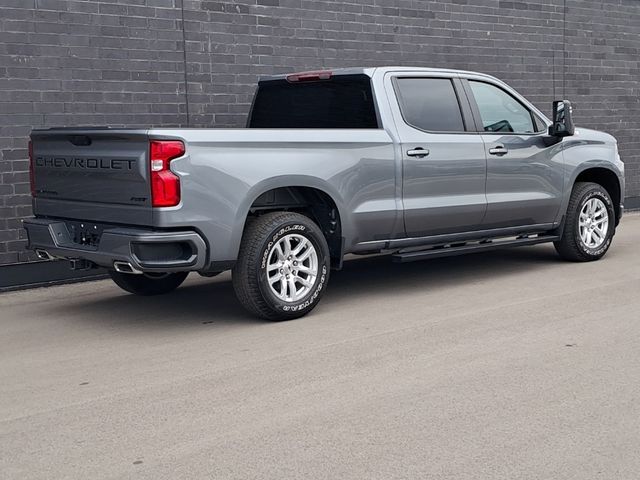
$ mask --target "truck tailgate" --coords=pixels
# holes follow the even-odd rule
[[[148,159],[149,140],[146,130],[103,129],[61,129],[37,130],[32,132],[32,164],[34,179],[34,211],[35,215],[86,220],[90,221],[150,225],[152,221],[152,206],[150,189]]]

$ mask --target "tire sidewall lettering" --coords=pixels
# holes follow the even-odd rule
[[[303,310],[311,306],[316,301],[322,290],[326,281],[327,268],[326,265],[322,265],[322,270],[318,284],[312,295],[308,299],[303,302],[299,304],[284,304],[280,305],[281,309],[286,312],[294,312]]]

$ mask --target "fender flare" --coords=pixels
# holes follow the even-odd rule
[[[251,187],[247,192],[242,203],[237,208],[232,231],[231,240],[235,255],[237,255],[244,230],[247,217],[251,206],[255,201],[259,197],[267,191],[278,188],[291,187],[301,187],[312,188],[320,191],[330,197],[336,205],[340,219],[343,238],[351,238],[351,219],[346,215],[346,211],[342,197],[337,190],[323,180],[316,177],[301,175],[285,175],[281,176],[273,177],[261,181]]]
[[[555,222],[560,223],[566,214],[569,202],[573,188],[579,175],[589,170],[597,168],[605,169],[614,174],[618,182],[618,186],[620,190],[621,200],[624,193],[622,190],[622,183],[620,177],[620,172],[613,168],[610,162],[603,160],[592,160],[590,161],[586,161],[577,166],[571,173],[571,175],[565,185],[566,190],[563,199],[559,213],[559,215]]]

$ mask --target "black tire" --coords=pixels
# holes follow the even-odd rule
[[[122,289],[130,293],[143,296],[150,296],[168,293],[176,289],[182,284],[188,275],[188,272],[165,273],[159,274],[132,274],[122,273],[110,270],[109,274],[114,282]]]
[[[300,214],[288,212],[273,212],[249,220],[244,232],[237,261],[232,271],[233,286],[238,299],[247,310],[256,315],[271,321],[287,320],[301,317],[307,314],[318,304],[328,282],[330,269],[330,257],[327,242],[320,228],[309,218]],[[284,301],[273,293],[268,281],[267,267],[271,250],[276,243],[289,234],[301,235],[311,242],[317,255],[317,275],[307,294],[295,301]]]
[[[561,258],[569,261],[582,262],[599,260],[605,255],[611,244],[615,231],[616,218],[613,203],[607,190],[599,184],[588,182],[579,182],[574,185],[569,202],[565,220],[563,235],[559,241],[553,243]],[[587,201],[596,198],[603,202],[607,210],[609,220],[604,242],[595,248],[588,247],[582,240],[580,235],[579,220],[580,214]]]

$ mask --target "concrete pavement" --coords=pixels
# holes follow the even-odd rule
[[[0,294],[0,477],[8,479],[88,479],[111,478],[162,479],[305,479],[640,479],[640,215],[627,215],[605,260],[588,264],[562,263],[549,245],[398,265],[383,256],[346,262],[344,271],[334,273],[322,303],[309,317],[285,323],[266,323],[252,318],[236,303],[227,273],[215,279],[190,278],[178,292],[154,299],[131,296],[104,281]]]

